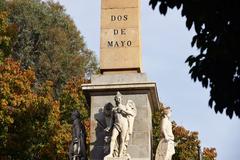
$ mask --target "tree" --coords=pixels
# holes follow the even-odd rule
[[[154,10],[159,3],[160,13],[166,15],[168,8],[172,9],[173,8],[181,9],[182,16],[186,18],[186,25],[189,30],[194,26],[196,33],[193,37],[191,44],[199,49],[200,53],[196,56],[192,55],[187,58],[186,62],[191,67],[189,72],[194,81],[200,81],[205,88],[210,87],[210,93],[209,106],[214,108],[216,113],[218,112],[222,113],[226,109],[226,115],[232,118],[235,112],[235,115],[240,118],[240,62],[239,48],[238,48],[240,40],[240,25],[238,16],[239,12],[240,2],[235,0],[224,0],[220,1],[214,0],[209,1],[199,0],[150,0],[150,4]]]
[[[214,148],[204,148],[203,153],[203,159],[206,160],[216,160],[217,154],[216,149]]]
[[[13,1],[7,1],[5,7],[9,15],[9,19],[10,23],[15,24],[18,30],[16,39],[14,40],[12,57],[17,60],[21,60],[21,66],[26,69],[30,66],[35,69],[37,83],[41,83],[47,80],[52,81],[53,85],[55,98],[59,98],[59,96],[63,87],[70,78],[74,76],[79,76],[84,77],[90,73],[93,73],[97,68],[96,58],[93,52],[86,47],[83,37],[77,29],[72,19],[65,13],[65,9],[58,3],[51,1],[44,2],[40,0],[15,0]]]
[[[60,96],[60,105],[61,117],[60,119],[62,124],[72,124],[71,115],[72,111],[77,110],[79,111],[81,116],[81,120],[85,127],[87,134],[87,139],[86,137],[87,145],[91,144],[90,143],[90,108],[87,107],[87,103],[80,84],[87,83],[89,82],[80,77],[72,77],[67,83],[64,87],[62,94]]]
[[[52,83],[48,81],[40,87],[38,95],[33,89],[35,78],[35,72],[31,69],[23,70],[20,68],[20,64],[10,59],[6,59],[2,65],[0,65],[0,132],[0,139],[1,143],[0,150],[0,158],[9,157],[12,159],[66,159],[66,152],[68,148],[69,141],[71,140],[71,125],[60,123],[60,106],[59,102],[54,100],[52,96]]]
[[[178,126],[175,122],[171,122],[173,123],[173,132],[175,139],[174,141],[176,142],[175,153],[172,158],[174,160],[188,160],[190,159],[197,160],[199,155],[198,154],[198,149],[200,145],[200,141],[198,137],[198,132],[192,131],[190,131],[181,126]],[[163,138],[161,134],[161,129],[160,124],[161,126],[161,120],[163,116],[163,108],[162,108],[158,111],[154,112],[153,117],[153,148],[154,156],[158,145],[161,138]],[[216,149],[214,148],[204,148],[203,155],[203,160],[216,160],[217,154]]]
[[[2,63],[3,59],[8,56],[12,53],[12,43],[14,36],[15,38],[16,29],[14,25],[10,25],[8,22],[8,16],[7,12],[2,9],[3,5],[1,1],[0,6],[0,63]]]
[[[200,141],[198,138],[198,132],[192,132],[187,130],[183,127],[179,126],[178,127],[176,123],[175,122],[173,132],[175,137],[175,141],[178,142],[178,143],[175,149],[176,151],[176,152],[173,157],[173,160],[179,160],[195,159],[197,160],[198,158],[198,146],[200,145]]]
[[[59,101],[54,99],[53,94],[53,82],[47,81],[41,84],[35,85],[35,81],[36,79],[34,70],[30,68],[28,69],[21,69],[20,64],[11,59],[5,59],[3,63],[0,66],[0,143],[1,141],[0,150],[0,159],[8,157],[15,159],[64,159],[62,160],[68,159],[68,148],[71,140],[71,130],[72,120],[70,119],[72,110],[79,110],[81,114],[81,118],[87,130],[87,144],[89,144],[89,134],[90,129],[89,112],[86,106],[86,102],[81,89],[81,83],[86,82],[81,78],[73,78],[64,86],[64,90]]]
[[[64,87],[63,91],[60,97],[61,111],[62,111],[61,116],[62,114],[62,120],[68,122],[66,123],[71,123],[71,112],[68,111],[75,110],[79,110],[80,113],[82,117],[82,119],[87,119],[89,116],[89,112],[85,106],[86,102],[85,96],[84,96],[80,85],[87,81],[80,77],[72,77],[74,78],[70,79]]]
[[[175,124],[174,122],[173,131],[173,132],[175,136],[175,140],[177,143],[176,147],[175,148],[176,152],[173,157],[173,160],[182,160],[195,159],[197,160],[199,155],[198,150],[200,146],[200,141],[198,137],[198,132],[186,130],[185,128],[181,126],[177,126],[176,122]],[[203,155],[203,160],[216,160],[217,154],[216,149],[214,148],[204,148]]]
[[[80,110],[82,120],[88,132],[90,127],[89,115],[89,111],[86,107],[85,100],[80,87],[82,82],[87,82],[86,78],[97,69],[97,65],[96,58],[93,52],[87,48],[82,36],[69,16],[65,12],[64,8],[59,4],[52,1],[44,2],[37,0],[18,0],[10,1],[0,0],[0,16],[0,38],[9,35],[17,35],[10,38],[4,47],[1,43],[0,50],[4,55],[3,62],[0,67],[0,159],[68,159],[67,154],[68,149],[71,139],[71,124],[70,115],[73,110]],[[10,31],[11,27],[12,25],[15,32]],[[11,57],[15,59],[6,59],[6,57]],[[89,144],[89,131],[87,139]],[[14,60],[20,60],[18,63]]]

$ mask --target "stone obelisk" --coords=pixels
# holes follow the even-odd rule
[[[117,72],[126,71],[130,71],[141,72],[142,68],[141,57],[141,48],[140,25],[140,0],[102,0],[101,15],[101,35],[100,54],[101,52],[100,59],[100,64],[101,72],[110,72],[119,71]]]
[[[101,13],[101,23],[100,66],[101,74],[91,76],[91,84],[83,84],[82,87],[91,111],[90,158],[92,160],[103,160],[106,155],[110,153],[109,144],[111,140],[111,131],[115,126],[110,123],[114,120],[114,116],[113,108],[116,107],[116,94],[121,92],[121,102],[124,106],[128,104],[129,100],[135,105],[137,113],[133,124],[133,128],[125,149],[128,154],[134,160],[152,160],[152,112],[158,109],[160,104],[157,92],[156,83],[148,81],[147,76],[142,71],[141,54],[140,5],[140,0],[102,0]],[[125,159],[117,156],[109,159]],[[108,128],[111,130],[107,132]]]

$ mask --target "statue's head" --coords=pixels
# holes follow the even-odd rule
[[[76,111],[73,111],[71,116],[72,120],[79,119],[80,119],[80,114],[78,110],[74,110]]]
[[[163,111],[164,115],[165,115],[170,118],[171,116],[171,114],[172,112],[170,107],[166,107],[166,109],[165,107]]]
[[[120,104],[121,104],[121,102],[122,96],[120,92],[118,91],[114,98],[115,101],[117,105]]]
[[[111,116],[113,105],[110,103],[109,103],[105,105],[104,108],[104,112],[105,116],[108,116],[106,117]]]

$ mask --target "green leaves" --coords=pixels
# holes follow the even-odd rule
[[[67,159],[68,144],[71,140],[71,112],[74,110],[79,110],[81,114],[81,117],[86,126],[89,132],[89,123],[88,119],[89,115],[88,109],[86,109],[86,102],[81,89],[81,85],[84,81],[80,78],[74,78],[70,81],[66,85],[59,101],[54,99],[52,92],[53,92],[53,83],[50,81],[40,84],[38,82],[38,87],[34,87],[35,77],[34,71],[30,69],[25,70],[20,68],[20,64],[11,59],[6,59],[0,66],[0,136],[0,141],[3,143],[0,146],[0,159],[4,154],[14,159],[34,159],[34,157],[38,157],[41,159]],[[88,141],[89,139],[89,133],[88,131]]]
[[[204,148],[203,151],[203,160],[215,160],[217,156],[217,153],[215,148]]]
[[[186,25],[188,29],[189,30],[190,30],[193,24],[193,21],[191,19],[187,19],[186,21]]]
[[[152,7],[152,9],[156,9],[155,8],[158,2],[157,0],[150,0],[149,5],[153,6]]]
[[[240,118],[240,78],[240,74],[238,70],[240,66],[239,46],[240,40],[240,34],[239,11],[240,1],[226,0],[221,1],[213,0],[209,1],[199,0],[190,0],[186,1],[180,0],[150,0],[150,4],[154,9],[157,4],[160,3],[160,13],[165,15],[167,11],[167,8],[172,8],[177,7],[179,10],[182,5],[181,12],[182,16],[186,18],[186,26],[189,31],[193,26],[196,33],[193,37],[191,45],[196,46],[199,50],[199,56],[190,56],[186,61],[190,68],[191,78],[195,81],[200,81],[204,87],[210,87],[210,96],[209,105],[217,112],[223,113],[224,109],[226,111],[226,115],[232,118],[234,114]]]
[[[73,21],[65,12],[64,8],[58,3],[51,1],[44,2],[39,0],[22,0],[4,1],[4,5],[0,7],[0,63],[2,58],[3,62],[0,65],[0,140],[2,144],[0,147],[0,159],[7,157],[11,159],[68,159],[67,153],[68,149],[68,145],[71,139],[71,123],[70,115],[73,110],[80,110],[84,123],[89,131],[89,112],[85,105],[86,102],[81,90],[81,83],[85,82],[85,78],[97,70],[97,61],[94,53],[86,47],[83,37],[77,29]],[[15,60],[6,58],[11,55]],[[21,63],[14,61],[19,60]],[[89,140],[89,132],[88,133],[88,142]],[[3,1],[0,1],[1,5]]]
[[[166,15],[167,11],[167,7],[168,7],[166,3],[164,2],[162,2],[159,7],[159,10],[161,14]]]
[[[0,6],[0,64],[2,63],[3,59],[9,56],[12,52],[12,45],[13,39],[15,36],[16,29],[15,26],[8,23],[8,16],[7,12],[2,10]],[[2,1],[1,3],[3,3]]]
[[[97,68],[97,61],[94,53],[86,47],[83,37],[77,29],[72,19],[65,13],[65,9],[59,3],[55,3],[51,1],[43,2],[36,0],[17,0],[13,1],[8,1],[6,8],[9,14],[10,22],[15,24],[18,28],[17,37],[14,42],[13,49],[14,47],[13,57],[18,60],[21,60],[21,64],[24,68],[28,68],[30,66],[34,68],[36,72],[37,81],[41,83],[49,80],[53,82],[54,96],[58,99],[64,85],[72,76],[79,76],[83,77],[87,74],[92,74]]]

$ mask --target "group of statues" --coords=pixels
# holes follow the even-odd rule
[[[117,94],[114,99],[116,104],[117,105],[113,107],[108,115],[109,118],[110,116],[110,122],[106,128],[104,129],[107,133],[105,139],[105,144],[106,142],[105,148],[109,148],[109,154],[105,155],[105,159],[115,157],[124,157],[130,160],[130,156],[127,152],[128,143],[132,134],[133,130],[134,119],[135,119],[137,112],[135,105],[135,104],[132,100],[128,100],[126,105],[122,105],[122,97],[120,92],[117,92]],[[105,149],[105,152],[108,152],[108,149]],[[110,139],[110,144],[109,142]]]
[[[114,98],[115,102],[115,106],[107,105],[104,108],[104,117],[107,123],[104,129],[105,134],[104,141],[105,142],[104,151],[106,155],[103,160],[107,160],[109,158],[116,158],[114,157],[125,159],[131,159],[129,154],[127,152],[128,144],[130,139],[133,132],[133,128],[134,120],[137,114],[137,110],[135,104],[132,100],[128,100],[126,105],[122,105],[122,96],[120,92],[118,92]],[[72,129],[72,142],[69,148],[69,160],[87,160],[86,147],[86,132],[84,126],[80,120],[80,114],[77,110],[72,113],[73,126]],[[155,160],[171,160],[172,156],[175,152],[174,145],[175,147],[174,140],[174,136],[172,130],[172,124],[170,120],[171,114],[171,109],[168,107],[164,109],[164,116],[162,120],[161,131],[163,139],[161,139],[156,151]]]

